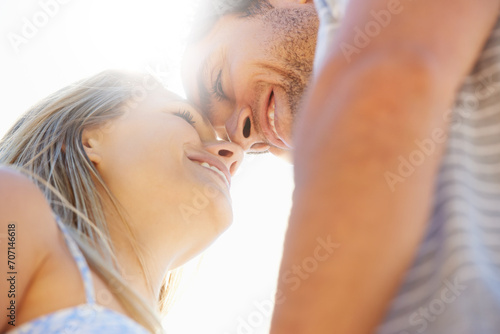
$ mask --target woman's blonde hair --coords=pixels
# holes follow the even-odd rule
[[[71,234],[78,244],[92,269],[105,281],[112,292],[132,318],[154,333],[162,331],[161,322],[157,311],[149,307],[139,295],[129,288],[120,272],[104,215],[103,205],[109,205],[122,219],[123,227],[142,267],[148,285],[150,276],[144,260],[144,253],[131,231],[124,212],[103,181],[95,167],[85,153],[82,142],[82,133],[84,129],[99,126],[106,130],[105,124],[124,113],[128,107],[132,107],[146,97],[149,91],[161,85],[150,75],[131,74],[117,71],[106,71],[68,86],[45,98],[25,113],[8,132],[0,142],[0,163],[10,165],[21,170],[39,186],[50,204],[53,211],[68,228]],[[171,300],[171,285],[179,278],[174,271],[165,276],[160,292],[158,309],[163,313]]]

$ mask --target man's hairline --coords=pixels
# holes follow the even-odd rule
[[[220,20],[226,17],[230,16],[234,16],[239,19],[246,19],[251,20],[260,17],[264,15],[271,10],[275,8],[271,3],[270,0],[245,0],[251,3],[242,8],[237,8],[222,10],[220,10],[224,12],[218,15],[215,9],[215,14],[206,16],[204,18],[200,18],[201,22],[207,21],[208,23],[206,29],[202,29],[203,33],[197,34],[196,33],[189,36],[187,44],[193,44],[201,40],[205,39],[207,35],[211,33]],[[252,4],[255,4],[255,7],[252,7]],[[194,32],[198,29],[193,29]]]

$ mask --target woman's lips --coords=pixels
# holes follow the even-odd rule
[[[218,159],[214,157],[202,154],[193,154],[188,156],[188,160],[189,159],[194,162],[207,169],[209,169],[214,172],[225,182],[229,188],[231,184],[231,175],[229,171],[225,165]]]
[[[216,167],[211,165],[210,164],[206,162],[202,162],[200,165],[213,171],[217,173],[227,184],[229,187],[229,181],[224,173]]]

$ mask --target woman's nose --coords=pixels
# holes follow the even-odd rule
[[[208,142],[204,144],[205,149],[212,154],[217,156],[225,165],[228,169],[232,176],[236,171],[240,166],[244,156],[243,149],[238,145],[234,143],[226,141],[214,141],[212,142]]]

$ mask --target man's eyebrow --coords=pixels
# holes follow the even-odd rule
[[[212,108],[211,98],[211,94],[208,90],[205,84],[205,78],[209,70],[209,65],[211,62],[210,60],[211,56],[207,56],[204,60],[198,71],[197,75],[199,100],[199,107],[202,112],[205,116],[209,116]]]

